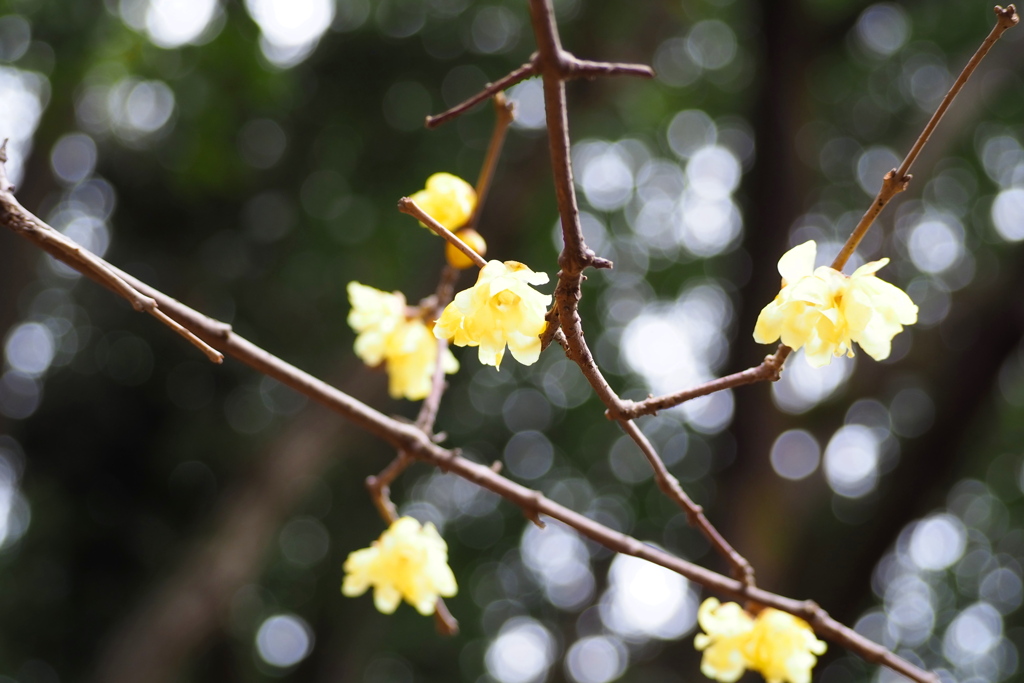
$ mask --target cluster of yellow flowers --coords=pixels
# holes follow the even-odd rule
[[[377,366],[384,362],[389,379],[389,392],[392,397],[419,401],[429,394],[438,356],[438,343],[425,322],[418,317],[406,317],[406,299],[400,292],[388,293],[353,281],[348,284],[347,291],[352,308],[347,319],[348,323],[357,334],[354,351],[368,365]],[[441,360],[445,373],[452,374],[458,371],[459,363],[447,348]]]
[[[457,294],[454,299],[444,310],[434,329],[434,336],[451,340],[458,346],[477,346],[480,363],[499,368],[507,345],[514,358],[525,366],[538,361],[541,348],[540,336],[546,328],[545,314],[552,297],[536,291],[529,285],[539,285],[548,282],[547,273],[536,273],[523,264],[515,261],[503,262],[492,260],[483,267],[474,286]]]
[[[849,277],[827,266],[815,268],[816,242],[808,241],[788,251],[779,261],[778,268],[783,280],[783,286],[777,297],[761,311],[754,332],[754,339],[760,343],[772,343],[781,338],[782,343],[796,350],[802,348],[809,363],[816,368],[829,364],[833,356],[853,355],[853,342],[857,343],[875,360],[884,360],[891,353],[891,339],[907,325],[916,322],[918,309],[905,292],[895,286],[876,277],[875,273],[889,262],[887,258],[867,263],[859,268]]]
[[[477,206],[477,194],[474,188],[464,180],[452,174],[442,172],[431,175],[426,182],[426,188],[409,196],[417,205],[444,227],[456,234],[456,236],[482,256],[486,253],[486,243],[476,230],[464,227],[473,216]],[[456,269],[466,269],[473,265],[472,261],[451,243],[446,248],[446,260]]]
[[[375,606],[383,614],[392,614],[403,599],[423,615],[433,614],[438,598],[455,596],[457,592],[456,580],[447,562],[447,545],[432,523],[422,525],[412,517],[402,517],[394,522],[370,547],[351,552],[344,564],[345,575],[341,589],[343,594],[350,597],[360,596],[372,585]]]
[[[809,683],[818,656],[825,652],[826,644],[816,638],[810,626],[804,621],[785,612],[767,608],[752,616],[735,603],[721,604],[716,598],[707,598],[698,610],[698,623],[705,632],[697,635],[695,641],[696,649],[703,651],[701,670],[703,674],[722,683],[733,683],[748,669],[761,673],[769,683]]]

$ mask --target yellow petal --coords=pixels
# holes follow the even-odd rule
[[[540,336],[546,327],[545,315],[552,298],[533,289],[530,284],[547,282],[547,274],[535,273],[526,266],[515,261],[501,262],[492,259],[483,267],[474,286],[457,294],[452,302],[445,308],[433,331],[435,336],[448,339],[457,346],[479,346],[478,357],[481,363],[499,368],[507,345],[517,361],[528,365],[537,361],[540,351]]]
[[[813,239],[788,250],[780,259],[778,265],[778,271],[786,283],[791,283],[802,277],[809,275],[813,272],[816,255],[816,243]]]
[[[403,599],[423,614],[432,613],[438,597],[455,595],[457,591],[454,575],[447,563],[447,546],[432,525],[420,526],[419,522],[409,517],[403,517],[392,524],[370,548],[352,552],[345,564],[346,576],[341,590],[347,595],[359,595],[369,586],[374,587],[374,604],[382,613],[392,613]]]
[[[458,177],[448,173],[435,173],[428,178],[425,189],[415,193],[409,197],[435,220],[450,231],[454,231],[466,224],[475,210],[477,201],[476,192],[470,184]]]

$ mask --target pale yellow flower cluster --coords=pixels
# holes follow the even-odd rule
[[[450,231],[454,231],[466,224],[472,216],[477,204],[477,196],[473,187],[463,179],[451,174],[442,172],[431,175],[426,182],[426,187],[410,196],[415,203],[439,223]]]
[[[895,286],[876,277],[875,273],[890,261],[886,258],[864,264],[848,277],[826,265],[815,269],[816,242],[808,241],[786,252],[779,261],[778,268],[783,280],[783,286],[777,297],[761,311],[754,330],[754,339],[760,343],[772,343],[778,340],[795,350],[803,348],[808,362],[816,368],[829,364],[833,356],[853,355],[853,342],[859,344],[867,354],[877,360],[887,359],[891,351],[891,340],[904,326],[916,322],[918,309],[905,292]]]
[[[422,525],[412,517],[402,517],[394,522],[370,547],[351,552],[344,564],[345,575],[341,589],[343,594],[350,597],[360,596],[372,586],[374,590],[374,605],[383,614],[392,614],[403,599],[423,615],[433,614],[438,597],[453,597],[457,592],[457,584],[453,573],[447,562],[447,545],[432,523]]]
[[[546,328],[545,314],[552,297],[536,291],[530,286],[548,283],[548,274],[534,272],[524,264],[514,261],[503,262],[492,260],[483,267],[474,286],[457,294],[454,299],[444,310],[434,329],[434,336],[448,339],[458,346],[479,346],[478,355],[481,363],[499,368],[507,345],[514,358],[525,366],[538,361],[541,348],[540,336]]]
[[[698,610],[698,622],[705,633],[698,634],[695,639],[696,648],[703,651],[701,670],[703,674],[722,683],[733,683],[748,669],[761,673],[769,683],[809,683],[818,656],[825,652],[826,644],[816,638],[810,626],[804,621],[785,612],[768,607],[753,617],[735,603],[721,604],[716,598],[707,598]]]
[[[354,347],[356,353],[367,365],[374,366],[384,363],[389,379],[389,393],[394,398],[421,400],[429,394],[438,356],[438,344],[430,329],[421,318],[406,318],[406,299],[400,292],[388,293],[353,281],[348,284],[347,290],[352,308],[347,319],[348,323],[357,334]],[[452,374],[458,371],[459,363],[447,348],[441,360],[445,373]]]

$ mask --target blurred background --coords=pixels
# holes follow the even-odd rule
[[[553,523],[541,532],[507,502],[420,464],[395,484],[400,511],[437,524],[447,541],[461,593],[449,602],[463,633],[447,640],[407,605],[390,617],[339,593],[344,558],[384,530],[362,484],[395,456],[384,445],[229,358],[220,368],[152,320],[4,230],[0,242],[0,683],[248,681],[672,683],[701,680],[692,640],[701,589],[645,563],[617,557]],[[8,169],[24,206],[113,263],[389,414],[414,417],[418,405],[387,398],[385,374],[366,368],[353,356],[345,284],[353,280],[418,300],[432,292],[443,263],[443,244],[393,207],[438,170],[475,180],[495,117],[486,105],[432,132],[421,123],[524,62],[535,48],[525,2],[508,0],[0,0],[0,137],[10,138]],[[774,592],[818,601],[836,617],[951,681],[993,682],[1017,678],[1024,638],[1021,612],[1024,545],[1024,249],[1024,29],[1009,31],[956,103],[913,170],[918,178],[887,209],[850,265],[889,256],[882,277],[906,289],[920,308],[920,323],[896,338],[892,358],[879,364],[862,354],[813,371],[797,353],[779,382],[720,393],[640,421],[674,473]],[[589,273],[581,309],[588,341],[617,392],[631,398],[677,389],[758,363],[768,351],[749,337],[758,312],[778,291],[777,259],[789,247],[813,238],[827,263],[994,21],[990,2],[819,0],[558,1],[554,2],[566,47],[583,58],[652,63],[658,79],[581,81],[568,84],[575,174],[588,244],[616,269]],[[480,367],[474,350],[455,350],[462,363],[441,408],[438,429],[475,461],[503,460],[508,476],[602,522],[720,571],[726,568],[652,483],[649,468],[555,345],[533,366]],[[493,258],[519,260],[555,276],[558,239],[539,81],[526,81],[508,92],[518,110],[480,226]],[[814,673],[823,682],[891,681],[892,677],[833,646]]]

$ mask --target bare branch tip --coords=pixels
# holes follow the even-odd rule
[[[435,608],[435,628],[439,635],[446,637],[453,637],[459,635],[459,622],[454,617],[448,609],[442,598],[438,598]]]
[[[1000,24],[1007,28],[1009,28],[1019,23],[1019,15],[1018,15],[1014,4],[1009,4],[1005,9],[999,5],[995,6],[994,11],[998,17]]]

